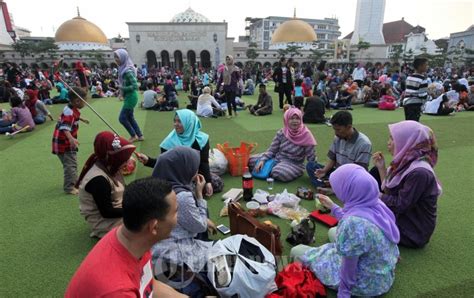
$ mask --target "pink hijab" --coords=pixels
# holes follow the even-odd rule
[[[290,108],[285,112],[284,117],[284,125],[283,132],[286,138],[296,145],[303,146],[313,146],[318,145],[316,141],[310,130],[303,124],[302,113],[298,108]],[[289,126],[289,120],[296,114],[300,120],[300,126],[295,130],[291,130]]]
[[[400,184],[404,177],[413,170],[420,167],[428,169],[435,175],[433,168],[437,162],[438,153],[435,136],[430,128],[415,121],[408,120],[389,125],[389,129],[395,145],[394,152],[394,158],[389,167],[386,179],[383,183],[382,188],[393,188]]]

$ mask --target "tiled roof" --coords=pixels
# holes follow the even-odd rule
[[[408,23],[403,19],[402,20],[386,23],[383,24],[383,33],[386,45],[387,44],[399,43],[404,41],[406,35],[412,31],[415,27]],[[343,38],[345,39],[350,39],[354,33],[352,32]]]

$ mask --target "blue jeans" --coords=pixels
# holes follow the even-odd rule
[[[0,134],[4,134],[8,132],[11,133],[13,132],[13,128],[12,126],[13,122],[4,120],[0,120]]]
[[[134,110],[132,109],[122,109],[119,116],[119,120],[120,122],[126,129],[131,136],[131,137],[135,137],[136,136],[141,137],[143,136],[141,131],[134,117]]]
[[[318,179],[315,175],[314,173],[317,169],[321,169],[325,166],[316,162],[308,162],[306,166],[307,173],[310,179],[312,184],[316,187],[325,187],[325,183],[319,180]]]
[[[46,117],[42,114],[39,114],[35,116],[34,119],[33,118],[35,124],[42,124],[46,121]]]

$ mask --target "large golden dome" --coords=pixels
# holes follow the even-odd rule
[[[305,22],[301,20],[295,18],[285,22],[278,27],[273,34],[271,39],[272,44],[281,43],[293,43],[291,42],[300,43],[300,42],[307,43],[317,41],[317,37],[315,31],[312,26]]]
[[[103,32],[99,27],[83,18],[79,16],[65,22],[60,26],[56,32],[55,37],[55,41],[58,43],[69,43],[74,42],[89,43],[108,44],[107,38]]]

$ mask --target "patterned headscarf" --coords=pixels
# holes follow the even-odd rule
[[[286,138],[290,140],[293,144],[303,146],[313,146],[318,145],[316,141],[310,130],[303,124],[302,113],[298,108],[290,108],[285,112],[284,117],[284,125],[283,132]],[[300,126],[296,130],[292,130],[289,126],[289,121],[295,114],[300,120]]]
[[[408,120],[389,125],[389,129],[395,146],[394,151],[394,158],[390,165],[387,175],[384,182],[384,187],[392,188],[398,185],[408,172],[407,171],[411,164],[416,161],[426,161],[432,168],[436,165],[438,156],[438,151],[435,137],[433,132],[430,128],[415,121]]]

